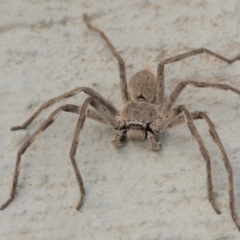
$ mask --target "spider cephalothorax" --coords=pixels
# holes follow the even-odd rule
[[[156,106],[150,103],[147,103],[142,100],[134,102],[134,101],[127,104],[123,109],[121,113],[121,116],[124,121],[126,125],[127,134],[127,138],[130,140],[138,141],[140,140],[144,140],[146,135],[146,130],[150,123],[151,123],[156,119],[158,115],[157,111]]]
[[[162,101],[165,97],[164,92],[164,65],[172,63],[197,54],[206,53],[226,62],[231,63],[240,59],[240,54],[233,59],[228,59],[205,48],[196,49],[189,52],[166,59],[158,64],[157,73],[157,78],[148,70],[140,71],[132,76],[130,83],[130,95],[127,86],[125,64],[122,58],[102,31],[92,25],[88,16],[84,14],[83,19],[89,29],[96,31],[105,42],[115,58],[118,62],[120,77],[120,83],[122,98],[124,105],[123,109],[118,111],[113,105],[98,93],[92,89],[85,87],[79,87],[52,99],[43,104],[23,125],[11,128],[11,130],[17,130],[26,128],[43,110],[64,99],[69,98],[81,92],[85,93],[90,96],[84,101],[82,107],[70,104],[64,105],[56,109],[27,140],[23,143],[18,152],[13,181],[9,198],[0,208],[2,211],[13,200],[17,186],[21,157],[37,136],[51,125],[62,111],[78,114],[79,116],[74,134],[70,152],[70,156],[80,191],[80,197],[76,209],[79,210],[82,206],[85,193],[83,181],[75,159],[75,155],[79,140],[80,133],[84,125],[86,117],[90,118],[101,123],[111,126],[115,132],[115,136],[112,142],[117,147],[122,146],[127,139],[135,141],[140,141],[148,138],[150,150],[159,150],[160,143],[157,139],[159,134],[167,128],[186,123],[192,135],[198,144],[200,152],[206,162],[207,170],[208,199],[216,213],[221,214],[216,204],[213,189],[211,173],[211,166],[208,152],[201,137],[194,124],[194,120],[201,119],[205,121],[208,127],[212,138],[218,147],[225,165],[228,174],[229,184],[229,202],[232,218],[239,230],[240,228],[236,212],[233,184],[233,175],[231,166],[221,141],[211,120],[205,112],[189,112],[185,105],[179,105],[172,109],[173,105],[184,88],[188,85],[204,88],[210,87],[225,90],[229,90],[240,95],[240,91],[228,85],[193,81],[183,81],[178,84],[166,101]]]

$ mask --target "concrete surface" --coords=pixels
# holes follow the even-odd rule
[[[196,124],[208,148],[212,160],[213,178],[217,203],[222,211],[222,215],[216,215],[207,199],[206,166],[196,144],[185,125],[164,132],[161,136],[163,147],[159,152],[149,151],[147,142],[131,143],[120,149],[115,149],[110,142],[114,134],[112,129],[87,119],[77,153],[77,161],[83,175],[86,191],[86,197],[81,212],[75,210],[79,193],[69,156],[72,137],[77,119],[76,115],[63,113],[51,127],[38,137],[22,158],[20,177],[15,199],[5,210],[0,212],[0,239],[6,240],[47,239],[67,240],[72,239],[148,239],[240,239],[240,234],[233,222],[230,214],[229,205],[227,174],[220,156],[208,133],[207,127],[200,120]],[[118,109],[122,108],[119,87],[119,80],[117,63],[99,37],[87,29],[82,20],[82,13],[87,12],[91,17],[93,24],[105,31],[126,62],[128,80],[136,71],[146,68],[155,73],[159,61],[195,48],[204,47],[230,58],[240,53],[240,2],[236,0],[222,1],[173,0],[169,1],[124,1],[92,0],[88,1],[32,0],[0,0],[0,67],[0,202],[5,201],[9,194],[17,151],[23,142],[56,107],[66,103],[73,103],[81,105],[86,96],[82,94],[55,105],[39,116],[26,130],[11,132],[9,127],[23,123],[43,102],[78,86],[92,87],[112,102]],[[185,104],[192,111],[200,110],[206,111],[214,122],[225,147],[234,170],[234,174],[237,210],[240,219],[240,122],[240,97],[235,94],[212,89],[199,89],[188,86],[179,99],[178,104]],[[227,83],[240,89],[240,61],[230,65],[204,54],[167,66],[165,73],[166,97],[171,92],[176,84],[182,80],[194,80],[212,82]]]

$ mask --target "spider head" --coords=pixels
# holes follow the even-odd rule
[[[152,102],[155,100],[156,94],[156,85],[157,87],[156,81],[156,77],[148,70],[142,70],[133,75],[130,80],[130,88],[131,96],[134,101],[141,101]]]

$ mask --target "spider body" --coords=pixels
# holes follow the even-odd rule
[[[92,89],[87,87],[78,87],[57,97],[53,98],[46,102],[22,125],[10,128],[13,131],[26,128],[42,111],[60,101],[71,97],[83,92],[88,95],[82,106],[78,106],[71,104],[64,105],[53,111],[50,115],[30,137],[23,143],[18,152],[12,185],[10,195],[7,200],[0,208],[2,210],[8,206],[14,198],[17,186],[20,168],[21,157],[39,134],[46,130],[57,118],[62,111],[78,114],[78,121],[76,126],[70,151],[71,162],[75,173],[80,192],[79,200],[76,209],[79,210],[83,203],[85,192],[83,180],[75,158],[76,151],[79,141],[80,133],[84,126],[85,119],[89,118],[99,122],[110,126],[115,133],[112,143],[117,147],[122,146],[127,139],[134,141],[143,141],[147,136],[150,149],[154,150],[158,150],[161,145],[158,139],[159,134],[167,128],[186,123],[192,135],[199,147],[199,149],[206,163],[208,199],[217,214],[221,213],[216,204],[213,189],[211,170],[211,161],[203,140],[195,126],[194,121],[199,120],[205,121],[209,129],[210,135],[218,148],[225,166],[228,175],[229,185],[229,202],[232,218],[238,229],[240,230],[240,226],[236,212],[234,193],[234,184],[232,168],[223,145],[212,121],[206,113],[200,111],[190,112],[185,105],[178,105],[174,108],[171,108],[176,102],[181,92],[189,85],[199,88],[212,88],[231,91],[240,95],[240,90],[226,84],[213,83],[193,81],[183,81],[178,84],[170,95],[166,98],[164,91],[164,69],[165,65],[193,56],[200,54],[205,53],[228,63],[233,63],[240,58],[240,54],[231,59],[226,58],[205,48],[195,49],[189,52],[165,59],[158,64],[156,78],[149,70],[142,70],[133,75],[129,82],[130,89],[129,93],[126,76],[125,63],[120,55],[113,46],[103,31],[97,28],[92,25],[88,16],[84,14],[83,19],[88,28],[98,33],[112,53],[118,62],[122,100],[124,105],[123,109],[119,111],[108,101],[98,93]]]
[[[123,122],[123,126],[124,134],[126,131],[127,139],[130,140],[137,141],[141,141],[145,139],[149,132],[153,132],[149,125],[154,122],[156,119],[160,118],[160,113],[157,108],[157,107],[154,103],[156,96],[156,78],[150,71],[146,70],[142,70],[133,75],[130,81],[130,98],[128,103],[126,104],[117,119],[121,119]],[[157,150],[160,148],[154,149],[150,148],[153,150]]]

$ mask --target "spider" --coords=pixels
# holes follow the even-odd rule
[[[83,128],[86,117],[111,126],[115,133],[112,143],[116,147],[122,146],[127,140],[138,141],[142,141],[147,137],[150,150],[158,150],[161,146],[159,139],[159,134],[167,128],[186,123],[191,133],[198,145],[201,153],[206,163],[208,198],[210,203],[217,214],[221,213],[216,204],[214,196],[211,172],[211,164],[208,152],[201,137],[194,124],[194,120],[201,119],[207,123],[211,137],[219,149],[221,154],[228,174],[229,184],[229,202],[232,218],[238,229],[240,230],[240,226],[235,207],[235,202],[233,185],[233,171],[227,156],[223,145],[217,133],[213,123],[206,113],[201,111],[189,112],[185,105],[179,105],[172,109],[172,106],[186,86],[190,85],[200,88],[213,88],[232,91],[240,95],[240,90],[229,85],[194,81],[183,81],[178,84],[165,102],[164,99],[164,69],[165,65],[179,61],[185,58],[204,53],[208,54],[228,63],[233,63],[240,58],[240,54],[232,59],[226,58],[205,48],[196,49],[189,52],[168,58],[158,64],[157,71],[157,78],[148,70],[141,70],[132,76],[129,83],[130,91],[128,89],[126,77],[125,62],[116,50],[104,32],[92,25],[88,14],[83,14],[83,20],[89,29],[98,33],[118,62],[120,81],[121,94],[124,105],[123,109],[119,111],[107,100],[98,93],[92,89],[87,87],[78,87],[57,97],[51,99],[42,105],[26,122],[19,126],[11,127],[12,131],[24,129],[45,109],[62,100],[76,95],[81,92],[89,95],[82,106],[78,106],[70,104],[64,105],[56,109],[22,145],[18,151],[13,180],[9,198],[0,208],[2,211],[14,198],[18,181],[21,157],[39,134],[47,129],[56,119],[62,111],[78,114],[79,118],[76,126],[70,151],[71,162],[73,166],[80,191],[80,197],[76,209],[79,210],[83,203],[85,192],[83,180],[75,159],[76,150],[79,142],[80,133]],[[93,109],[89,108],[90,105]]]

